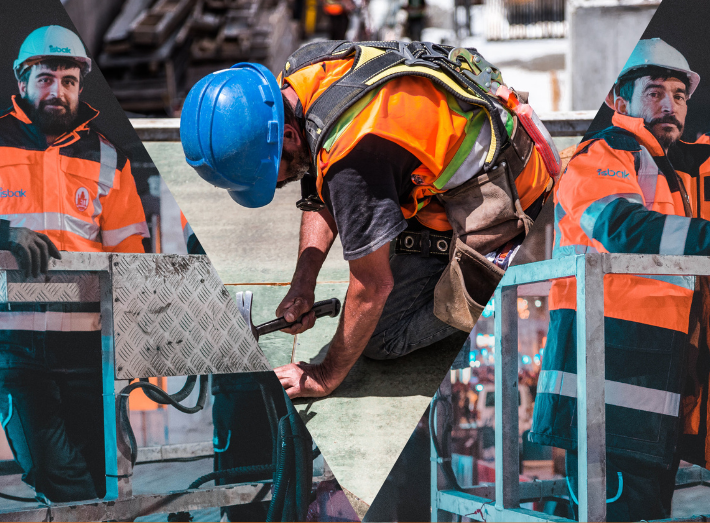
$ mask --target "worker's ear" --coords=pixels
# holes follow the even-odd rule
[[[628,115],[629,103],[625,99],[620,96],[615,96],[614,101],[614,110],[618,113],[624,115]]]
[[[18,89],[21,97],[24,97],[27,88],[27,84],[26,82],[18,81]]]
[[[284,137],[283,148],[287,151],[291,152],[295,152],[299,150],[303,147],[303,141],[298,129],[294,126],[288,123],[284,124]]]

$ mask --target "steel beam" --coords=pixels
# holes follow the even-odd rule
[[[138,449],[137,464],[172,461],[177,460],[188,460],[213,457],[214,453],[212,441],[191,443],[164,445],[160,446],[146,447],[142,447]]]
[[[496,510],[519,507],[519,454],[518,429],[518,334],[517,286],[498,287],[495,292],[495,370],[495,460]]]
[[[521,508],[503,509],[496,507],[493,500],[479,497],[456,491],[438,491],[437,502],[440,509],[460,516],[479,521],[492,522],[565,522],[574,521],[556,516]]]

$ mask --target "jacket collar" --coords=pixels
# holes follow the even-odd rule
[[[617,127],[621,128],[630,132],[636,137],[639,143],[649,151],[652,156],[664,156],[666,155],[664,150],[648,128],[646,127],[643,119],[629,116],[614,112],[612,119],[612,124]]]
[[[73,129],[59,136],[51,146],[65,146],[75,142],[80,138],[79,132],[89,130],[89,123],[99,115],[99,111],[95,109],[85,102],[80,102],[77,121]],[[34,127],[38,134],[44,137],[34,125],[24,109],[17,95],[12,95],[12,102],[13,106],[10,114],[23,123]]]

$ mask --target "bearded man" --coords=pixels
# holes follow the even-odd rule
[[[0,250],[11,250],[24,276],[9,271],[8,280],[22,281],[45,274],[51,257],[60,258],[60,251],[101,252],[144,252],[142,239],[149,236],[144,213],[127,157],[96,130],[92,122],[100,113],[80,100],[85,75],[92,69],[80,37],[62,26],[46,26],[33,31],[22,44],[14,69],[20,94],[12,97],[12,107],[0,115]],[[104,497],[106,490],[103,433],[100,308],[97,300],[85,303],[0,303],[0,418],[15,458],[24,471],[23,480],[36,490],[37,496],[57,503]]]
[[[660,39],[640,40],[605,102],[614,110],[612,125],[580,143],[555,192],[555,231],[554,257],[600,252],[675,255],[710,255],[710,222],[700,219],[693,191],[699,168],[708,158],[707,145],[680,143],[688,110],[687,102],[701,81],[681,53]],[[604,301],[606,357],[606,378],[607,522],[669,519],[676,474],[679,464],[681,434],[693,424],[697,435],[700,415],[685,399],[701,398],[685,393],[685,384],[697,382],[699,357],[690,358],[688,337],[695,286],[694,276],[657,276],[611,275],[605,276]],[[574,277],[554,280],[550,294],[550,326],[538,387],[530,441],[567,449],[567,476],[572,506],[576,512],[578,459],[576,392],[576,286]],[[685,415],[696,411],[696,421]],[[706,467],[703,457],[695,462]]]

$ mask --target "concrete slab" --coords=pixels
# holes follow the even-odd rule
[[[307,420],[308,427],[341,485],[367,503],[371,503],[463,342],[463,338],[449,341],[392,362],[360,361],[333,396],[318,401],[296,401],[297,407]],[[185,163],[180,143],[146,143],[147,149],[231,294],[243,290],[251,290],[254,294],[254,323],[273,320],[275,309],[287,291],[296,263],[300,214],[294,203],[300,198],[299,186],[294,184],[278,191],[274,200],[267,208],[254,210],[244,209],[231,200],[226,191],[209,186]],[[347,288],[348,268],[342,257],[342,247],[337,239],[321,271],[316,291],[316,300],[337,297],[343,299]],[[337,320],[328,318],[317,321],[316,327],[298,337],[297,360],[312,362],[322,357],[337,325]],[[280,333],[262,337],[259,344],[272,365],[277,366],[290,362],[293,337]]]

